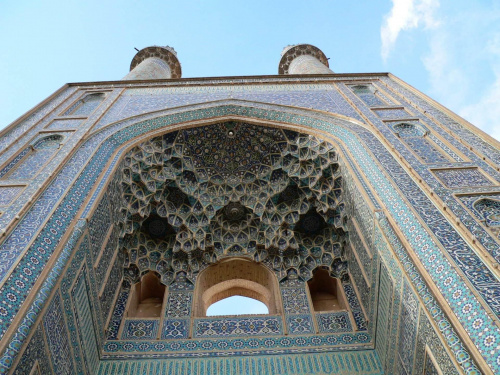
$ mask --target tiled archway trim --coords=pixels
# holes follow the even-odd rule
[[[494,335],[495,342],[500,342],[500,334],[486,310],[464,283],[459,274],[447,260],[429,234],[418,221],[406,202],[399,195],[374,161],[372,156],[357,136],[353,134],[353,130],[363,138],[377,158],[387,170],[394,168],[397,172],[393,177],[400,188],[405,184],[418,199],[423,194],[411,180],[387,151],[369,132],[360,127],[332,116],[312,117],[310,112],[287,109],[277,106],[258,105],[246,106],[236,103],[220,103],[216,106],[194,109],[172,114],[147,120],[132,119],[111,126],[87,141],[76,153],[59,174],[67,173],[65,183],[59,184],[60,197],[83,166],[83,171],[38,236],[33,244],[19,261],[16,269],[31,272],[23,290],[18,293],[19,297],[11,311],[15,314],[19,311],[22,300],[33,287],[40,272],[55,249],[72,218],[84,202],[97,178],[111,156],[121,145],[149,131],[190,121],[225,116],[242,116],[252,119],[277,121],[322,130],[343,141],[351,153],[355,155],[363,175],[367,178],[421,261],[433,277],[436,284],[444,295],[450,295],[449,285],[458,285],[463,296],[482,320],[480,330],[474,328],[466,318],[459,303],[454,304],[451,295],[450,303],[454,312],[468,332],[471,339],[485,358],[492,370],[497,371],[500,367],[497,356],[489,353],[484,344],[484,337],[477,335],[485,328],[489,328],[489,335]],[[11,342],[11,350],[4,354],[2,364],[7,365],[10,355],[19,351],[19,343],[24,341],[51,288],[39,291],[40,299],[36,299],[32,311],[26,316],[25,323]],[[2,301],[8,300],[8,291],[16,287],[17,274],[11,273],[6,280],[1,291]],[[0,322],[0,332],[4,335],[14,314]],[[41,259],[33,270],[26,268],[32,266],[29,259],[34,255]],[[437,274],[435,270],[438,265],[443,265],[446,279]],[[114,165],[105,172],[109,175]],[[97,196],[92,196],[91,205]],[[479,292],[482,285],[476,285]],[[118,154],[113,163],[119,159]],[[46,283],[55,279],[47,279]],[[458,349],[463,350],[460,344]],[[92,159],[87,163],[92,154]]]

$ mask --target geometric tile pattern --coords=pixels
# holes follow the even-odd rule
[[[407,118],[411,115],[403,109],[380,109],[378,110],[374,110],[374,111],[380,118],[385,119],[390,119]]]
[[[438,375],[440,374],[436,368],[436,367],[429,355],[426,355],[425,365],[424,370],[424,375]]]
[[[281,317],[265,316],[267,317],[259,317],[245,318],[241,317],[231,318],[195,319],[193,330],[194,337],[227,337],[250,336],[282,335],[282,326]]]
[[[218,338],[214,337],[206,338],[194,338],[180,344],[174,340],[167,340],[163,341],[131,340],[107,341],[104,345],[104,355],[109,358],[115,354],[120,356],[124,354],[128,355],[133,354],[135,358],[148,357],[152,352],[157,357],[199,357],[201,352],[206,353],[236,351],[235,354],[251,350],[255,354],[270,354],[274,350],[278,355],[299,348],[301,352],[314,351],[324,351],[326,347],[334,348],[351,349],[353,345],[360,345],[370,343],[372,339],[368,333],[336,333],[334,334],[281,336],[274,336],[230,337]]]
[[[391,306],[393,298],[393,286],[386,267],[382,262],[380,276],[379,299],[379,307],[376,336],[376,342],[377,352],[383,364],[385,363],[390,340],[390,333],[389,331],[391,322],[390,319]]]
[[[94,93],[92,94],[88,94],[84,97],[76,102],[65,111],[61,116],[89,116],[99,105],[104,99],[105,95],[102,93]]]
[[[342,183],[337,154],[331,145],[309,135],[231,121],[172,133],[150,139],[136,146],[125,155],[123,166],[117,173],[121,175],[122,202],[114,209],[121,213],[119,225],[130,267],[137,267],[141,274],[150,270],[159,272],[165,284],[169,284],[173,275],[183,271],[191,280],[204,268],[225,256],[247,255],[279,272],[284,273],[283,265],[300,273],[301,278],[306,280],[312,277],[311,271],[318,266],[326,266],[339,277],[347,270],[333,252],[340,247],[341,237],[335,230],[343,225]],[[151,215],[156,215],[167,220],[172,229],[172,234],[155,243],[143,229]],[[231,207],[242,212],[238,224],[226,214]],[[162,247],[173,251],[161,251]]]
[[[165,340],[166,339],[185,339],[188,337],[188,333],[190,321],[190,319],[164,319],[162,328],[161,339]]]
[[[422,159],[424,163],[449,163],[450,159],[448,158],[433,145],[427,138],[421,137],[409,137],[404,139],[404,141],[410,148],[413,151]]]
[[[29,374],[34,365],[36,361],[38,361],[38,365],[42,375],[45,374],[50,374],[51,370],[50,369],[49,359],[47,349],[44,340],[41,325],[39,325],[35,330],[34,334],[23,354],[14,372],[15,375],[20,375]]]
[[[343,311],[342,312],[326,313],[320,313],[315,315],[317,319],[320,332],[348,332],[352,331],[352,327],[348,312]]]
[[[309,302],[308,304],[305,288],[282,288],[281,290],[283,301],[284,310],[286,314],[305,314],[309,313]]]
[[[432,171],[446,187],[451,188],[469,187],[486,186],[490,186],[494,184],[487,178],[476,168],[452,168],[454,169],[434,170]]]
[[[290,334],[306,334],[315,333],[313,323],[310,315],[287,315],[286,317],[288,329]]]
[[[479,212],[482,217],[485,221],[486,226],[495,234],[497,238],[500,238],[500,201],[486,198],[482,198],[477,201],[474,205],[475,210]]]
[[[103,245],[106,234],[108,233],[109,227],[111,225],[110,210],[108,195],[105,193],[102,197],[99,203],[96,208],[95,212],[89,220],[88,228],[90,235],[90,242],[92,249],[92,258],[95,263],[99,253]]]
[[[127,89],[98,123],[95,129],[100,129],[105,125],[142,113],[183,106],[189,104],[209,102],[228,98],[228,87],[202,86],[194,90],[190,87],[142,88]],[[247,100],[285,105],[293,105],[304,101],[310,107],[325,111],[339,113],[361,120],[360,116],[349,106],[343,106],[343,99],[338,93],[334,86],[330,84],[289,84],[285,93],[279,85],[263,85],[234,86],[230,87],[231,95],[234,99]]]
[[[343,283],[342,286],[344,290],[345,294],[357,328],[357,330],[362,331],[367,329],[365,316],[360,305],[355,291],[353,287],[348,283]]]
[[[296,375],[309,374],[314,375],[327,374],[350,375],[383,375],[375,350],[369,351],[360,351],[333,353],[299,354],[264,356],[243,356],[231,358],[221,358],[189,359],[173,361],[169,360],[119,361],[102,361],[97,375],[148,375],[165,374],[188,375],[215,374],[237,375],[241,374],[254,375],[278,375],[285,374]]]
[[[129,339],[142,340],[152,340],[156,339],[159,326],[159,319],[149,320],[140,320],[136,319],[132,320],[126,319],[124,325],[121,338],[123,340]]]
[[[371,85],[357,85],[355,86],[350,86],[351,90],[367,105],[370,107],[388,105],[384,102],[374,93],[374,87]]]
[[[76,311],[77,325],[83,350],[84,348],[86,368],[89,373],[94,373],[98,366],[99,358],[97,337],[95,335],[96,329],[94,325],[93,320],[88,289],[85,279],[85,274],[82,273],[78,278],[75,286],[72,292],[74,306],[76,307]]]
[[[33,146],[33,150],[27,153],[25,157],[21,160],[15,166],[10,169],[8,174],[4,175],[3,179],[14,180],[23,180],[32,179],[41,169],[45,164],[57,151],[64,138],[60,135],[54,133],[53,135],[49,135],[37,141]]]
[[[67,249],[67,256],[74,254],[67,271],[61,281],[60,288],[69,336],[70,344],[72,348],[75,365],[76,368],[83,371],[86,367],[87,356],[86,349],[83,345],[83,336],[90,333],[80,328],[79,323],[86,314],[82,313],[81,306],[75,304],[75,287],[85,285],[90,301],[92,319],[95,323],[95,337],[98,347],[102,346],[102,342],[104,329],[100,315],[97,293],[97,286],[92,272],[87,272],[93,268],[90,256],[90,248],[88,242],[88,237],[85,235],[79,245],[77,244],[82,232],[76,231],[72,235],[73,241],[69,241]],[[83,221],[79,221],[77,228],[81,230]],[[64,265],[64,255],[61,260]],[[59,268],[56,265],[54,269]],[[86,342],[92,342],[91,339]]]
[[[68,338],[68,334],[64,320],[63,312],[61,308],[61,301],[59,295],[57,294],[52,300],[48,310],[44,317],[43,322],[49,350],[51,355],[52,364],[56,374],[70,375],[75,373]]]
[[[39,106],[33,113],[23,120],[19,122],[0,137],[0,149],[4,150],[9,146],[7,150],[3,153],[2,157],[8,158],[20,150],[12,143],[20,140],[24,142],[28,139],[30,139],[46,124],[54,117],[53,110],[60,106],[63,103],[79,89],[76,87],[67,87],[54,98],[43,105]]]
[[[412,292],[409,289],[408,285],[404,283],[403,301],[399,332],[400,330],[399,357],[402,365],[407,373],[411,373],[411,369],[413,368],[413,359],[416,340],[418,317],[418,303]]]
[[[114,340],[118,339],[118,333],[125,311],[127,301],[129,294],[129,290],[122,290],[119,294],[117,299],[115,305],[107,330],[107,340]]]
[[[83,121],[82,119],[56,119],[47,126],[46,129],[68,130],[70,130],[75,129],[79,127]]]
[[[388,165],[389,165],[389,163],[385,164]],[[419,249],[417,247],[414,248]],[[395,179],[397,179],[396,176]],[[440,230],[442,229],[440,228],[439,228]],[[379,193],[381,196],[380,192]],[[410,195],[409,196],[410,198]],[[417,232],[417,234],[418,234],[418,233]],[[459,248],[459,250],[460,250],[460,249]],[[479,309],[478,310],[479,312]]]
[[[0,206],[6,206],[10,204],[15,198],[24,188],[25,187],[16,186],[10,187],[12,186],[0,186]]]
[[[16,156],[16,157],[11,160],[4,168],[0,169],[0,178],[1,178],[9,172],[12,168],[16,166],[18,162],[24,158],[31,151],[31,147],[26,147],[26,148],[19,152]]]
[[[188,292],[169,292],[168,295],[166,312],[165,316],[171,318],[180,318],[185,317],[190,315],[192,300],[192,293]]]

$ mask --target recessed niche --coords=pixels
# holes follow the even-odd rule
[[[142,277],[141,281],[132,287],[131,296],[131,300],[128,308],[127,317],[144,318],[156,318],[161,316],[162,307],[165,293],[165,287],[160,281],[157,275],[153,272],[150,272]]]
[[[161,217],[155,214],[151,214],[142,224],[142,229],[154,239],[162,239],[170,235],[175,234],[175,231],[166,218]]]
[[[313,209],[306,213],[306,214],[302,215],[299,221],[295,226],[295,230],[301,233],[306,236],[312,236],[317,234],[324,229],[327,225],[323,217]]]
[[[346,310],[347,306],[342,293],[342,286],[338,279],[331,277],[326,269],[317,269],[314,273],[313,278],[308,281],[308,285],[313,305],[314,311],[318,312],[335,311]]]

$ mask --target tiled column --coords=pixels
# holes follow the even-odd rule
[[[279,75],[298,74],[333,74],[334,72],[330,70],[328,60],[322,51],[316,47],[308,44],[299,44],[285,47],[282,52],[282,57],[279,64]]]
[[[185,274],[179,273],[176,277],[175,281],[169,286],[167,301],[161,336],[162,339],[187,339],[189,334],[192,311],[191,307],[193,298],[194,285],[185,278]]]
[[[290,335],[299,335],[316,333],[316,328],[315,328],[307,295],[306,287],[306,283],[296,277],[296,272],[291,271],[288,278],[280,282],[280,289],[282,298],[285,317],[285,323],[287,327],[287,333]]]
[[[165,47],[154,46],[145,48],[138,52],[134,57],[131,64],[130,71],[122,80],[144,80],[181,78],[181,66],[176,56],[177,54],[173,48],[167,46]]]

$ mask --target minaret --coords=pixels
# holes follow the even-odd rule
[[[134,57],[131,63],[130,72],[122,80],[141,80],[164,79],[176,79],[181,78],[181,66],[177,58],[177,54],[173,48],[168,46],[163,47],[159,46],[151,46],[140,50]]]
[[[279,70],[278,74],[282,75],[295,74],[331,74],[335,73],[329,68],[328,60],[322,51],[316,47],[309,44],[299,44],[297,45],[291,45],[284,48],[282,52],[282,57],[279,64]]]

